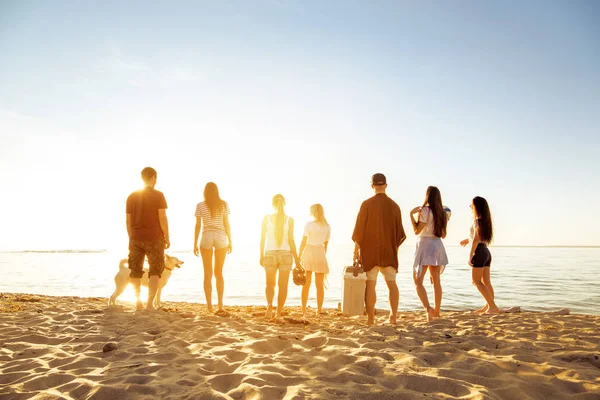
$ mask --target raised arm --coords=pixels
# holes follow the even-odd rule
[[[166,214],[166,209],[160,209],[158,210],[159,220],[160,226],[164,236],[165,242],[165,249],[168,249],[170,246],[169,232],[168,225],[168,220]]]
[[[195,225],[194,238],[193,250],[195,255],[199,256],[198,238],[199,238],[200,233],[202,224],[202,220],[201,216],[196,216],[196,221]]]
[[[411,222],[413,229],[413,230],[416,235],[420,234],[423,229],[425,228],[426,224],[425,222],[420,221],[420,218],[422,207],[415,207],[415,208],[411,210],[410,215]],[[417,218],[414,217],[415,214],[417,214]]]

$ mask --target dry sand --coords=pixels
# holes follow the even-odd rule
[[[171,302],[156,313],[134,312],[131,304],[107,308],[107,299],[0,294],[0,399],[36,398],[97,399],[321,399],[333,398],[386,399],[600,399],[600,317],[527,312],[489,316],[480,316],[462,312],[446,312],[443,318],[430,323],[425,322],[423,313],[402,312],[397,326],[366,327],[364,317],[344,317],[335,309],[318,319],[313,315],[303,320],[297,307],[290,307],[284,320],[264,321],[264,307],[228,307],[229,317],[208,315],[204,305]],[[103,352],[107,343],[114,343],[117,348]]]

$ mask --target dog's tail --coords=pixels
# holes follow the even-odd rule
[[[129,267],[125,265],[128,264],[128,259],[123,259],[120,261],[119,268],[122,269],[126,269]]]

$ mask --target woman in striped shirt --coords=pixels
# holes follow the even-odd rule
[[[197,204],[195,213],[196,219],[194,243],[194,253],[197,257],[201,253],[204,269],[204,289],[208,311],[212,313],[212,287],[213,265],[213,248],[214,250],[214,269],[218,298],[218,308],[217,313],[224,313],[223,304],[224,283],[223,270],[226,255],[232,251],[231,233],[228,216],[230,212],[228,204],[220,198],[217,185],[210,181],[204,188],[204,202]],[[202,228],[202,236],[198,247],[198,237]]]

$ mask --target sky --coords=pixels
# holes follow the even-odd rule
[[[332,228],[331,245],[348,247],[360,202],[371,196],[370,175],[381,171],[388,176],[388,194],[400,205],[410,244],[415,240],[407,213],[422,203],[427,185],[439,186],[445,204],[453,210],[445,245],[455,245],[469,234],[471,198],[483,195],[489,202],[496,227],[495,245],[600,245],[600,217],[593,210],[600,202],[600,177],[597,156],[600,146],[600,4],[594,1],[460,2],[426,1],[268,1],[127,1],[80,2],[72,1],[0,1],[0,207],[3,211],[0,250],[105,249],[126,253],[125,201],[130,192],[141,187],[140,172],[147,165],[158,170],[157,189],[166,194],[172,249],[192,250],[195,210],[207,182],[214,181],[230,206],[234,249],[257,258],[261,217],[271,211],[271,197],[278,192],[286,196],[286,212],[295,218],[298,243],[312,203],[322,203]]]

